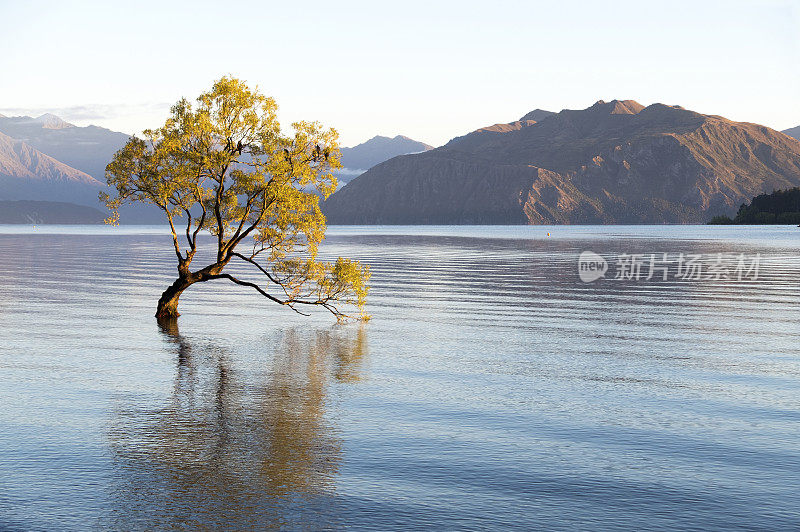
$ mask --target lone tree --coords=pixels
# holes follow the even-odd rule
[[[172,106],[171,115],[160,129],[143,131],[144,140],[133,136],[106,167],[107,182],[115,192],[100,196],[112,213],[107,223],[118,223],[120,205],[141,202],[155,205],[163,211],[170,226],[179,275],[158,300],[156,318],[163,319],[177,318],[179,297],[191,284],[222,279],[252,289],[271,301],[300,311],[305,306],[322,306],[340,319],[351,316],[338,308],[341,304],[354,305],[363,319],[369,269],[355,261],[340,257],[334,264],[317,260],[318,246],[325,236],[326,220],[319,207],[320,196],[325,198],[337,188],[332,170],[341,167],[336,131],[314,122],[292,123],[292,135],[282,132],[276,116],[276,101],[248,88],[243,81],[225,76],[198,98],[195,108],[184,98]],[[216,259],[198,270],[190,268],[198,248],[198,235],[205,230],[215,237]],[[233,260],[251,268],[261,281],[253,282],[222,272]],[[176,226],[185,228],[185,247]]]

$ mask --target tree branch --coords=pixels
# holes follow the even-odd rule
[[[294,311],[302,315],[306,316],[310,315],[300,311],[293,305],[321,306],[338,318],[346,318],[351,317],[338,310],[336,306],[330,303],[331,298],[319,299],[315,301],[311,301],[296,299],[281,300],[269,294],[255,283],[241,280],[229,274],[222,273],[220,274],[209,274],[205,276],[206,280],[226,279],[236,284],[252,288],[263,296],[276,303],[289,307]]]
[[[181,253],[177,235],[172,216],[166,207],[162,207],[166,212],[170,227],[173,240],[174,249],[176,254],[179,261],[179,265],[181,265],[184,259]]]
[[[292,305],[277,298],[269,294],[257,285],[247,281],[243,281],[229,274],[223,274],[209,275],[206,277],[208,280],[223,279],[229,280],[239,285],[249,287],[254,289],[262,295],[270,300],[279,304],[288,306],[300,314],[308,316],[308,314],[303,313],[294,308]]]
[[[229,242],[229,251],[231,251],[258,226],[261,222],[267,209],[274,203],[275,199],[273,196],[268,203],[265,198],[262,206],[261,211],[257,219],[240,235],[234,239]]]
[[[184,211],[187,217],[186,234],[187,242],[189,246],[191,251],[194,251],[195,247],[191,238],[190,230],[192,223],[193,219],[191,215],[190,210],[184,207]],[[188,257],[188,251],[187,254]]]
[[[252,264],[258,268],[264,275],[268,277],[270,281],[281,286],[283,285],[270,274],[270,273],[254,260],[234,251],[231,255],[233,257],[237,257],[247,262]]]
[[[193,250],[196,249],[197,236],[202,228],[206,217],[207,213],[205,205],[202,200],[202,195],[200,192],[199,185],[195,185],[195,189],[194,193],[196,201],[201,207],[202,211],[200,219],[197,226],[192,235],[192,241],[191,245]]]
[[[221,208],[222,197],[223,197],[225,187],[224,186],[225,174],[227,171],[228,166],[227,164],[223,166],[218,179],[218,184],[214,206],[214,210],[217,222],[218,238],[218,261],[222,260],[222,255],[224,247],[224,228],[222,219]]]

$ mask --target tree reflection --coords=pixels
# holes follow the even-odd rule
[[[115,528],[210,527],[284,527],[317,528],[334,526],[329,508],[341,459],[341,442],[330,420],[328,390],[332,380],[348,383],[360,380],[360,368],[366,353],[365,330],[335,329],[310,332],[291,330],[281,335],[266,368],[241,368],[240,360],[258,353],[237,353],[213,343],[192,340],[180,334],[175,323],[161,325],[161,331],[174,350],[177,360],[173,389],[167,405],[151,409],[133,407],[117,411],[109,434],[118,464],[120,483],[114,494],[114,509],[110,524]]]

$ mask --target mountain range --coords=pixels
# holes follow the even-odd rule
[[[9,200],[58,200],[74,202],[89,205],[98,203],[97,196],[99,190],[105,187],[103,183],[88,174],[63,163],[22,141],[0,133],[0,199]]]
[[[4,217],[11,219],[42,219],[43,201],[69,202],[94,208],[102,208],[98,200],[98,192],[106,188],[104,176],[105,166],[128,139],[129,135],[95,126],[78,127],[50,113],[35,117],[26,116],[8,117],[0,115],[0,200],[33,200],[39,203],[18,203],[14,205],[14,214]],[[342,160],[346,168],[337,175],[343,184],[376,164],[398,155],[419,152],[432,148],[428,145],[400,135],[393,138],[377,136],[352,148],[342,148]],[[141,205],[124,207],[121,211],[121,223],[161,223],[163,216],[154,207]],[[63,205],[54,207],[54,211],[66,216],[64,222],[87,219],[84,210],[74,209],[75,217],[70,218],[67,209]],[[36,209],[26,214],[20,214],[25,208]],[[11,204],[4,204],[8,210]]]
[[[104,177],[105,166],[117,150],[123,146],[129,135],[94,126],[80,127],[71,124],[52,114],[44,114],[37,117],[22,116],[14,117],[0,116],[0,200],[30,200],[2,204],[7,211],[1,218],[20,220],[47,220],[51,223],[90,223],[86,220],[96,220],[101,206],[97,193],[107,188]],[[152,207],[136,206],[125,209],[127,222],[148,223],[161,219]],[[48,211],[45,202],[55,202]]]
[[[601,102],[581,111],[565,110],[558,113],[537,109],[512,122],[495,124],[454,139],[438,149],[400,135],[393,138],[377,136],[357,146],[342,149],[343,172],[339,181],[364,173],[332,196],[322,207],[331,223],[656,223],[702,222],[717,214],[733,215],[738,205],[759,193],[797,185],[800,143],[789,136],[800,137],[800,126],[785,131],[786,136],[766,127],[688,111],[680,107],[657,104],[645,107],[632,100]],[[67,209],[64,202],[102,209],[96,196],[104,187],[104,167],[116,151],[127,141],[129,135],[94,126],[78,127],[50,113],[35,117],[0,117],[0,196],[8,219],[51,220],[42,201],[62,202],[49,211],[68,217],[62,221],[97,219],[97,214],[77,208]],[[161,213],[149,205],[124,208],[122,223],[162,223]]]
[[[23,142],[65,164],[92,176],[99,181],[105,182],[104,177],[105,167],[115,153],[127,142],[130,135],[95,126],[77,127],[52,114],[44,114],[35,118],[25,116],[0,118],[0,132]]]
[[[377,165],[332,195],[322,206],[330,224],[490,224],[703,223],[718,214],[734,215],[739,205],[760,193],[800,185],[800,141],[761,125],[731,121],[723,117],[698,113],[678,106],[655,104],[646,107],[632,100],[600,101],[585,109],[554,113],[537,109],[514,122],[496,124],[453,139],[444,146],[418,154],[399,156]]]
[[[353,147],[345,147],[340,149],[343,168],[336,174],[340,183],[346,183],[375,165],[397,156],[402,155],[423,152],[434,148],[429,145],[401,135],[393,137],[377,136]]]

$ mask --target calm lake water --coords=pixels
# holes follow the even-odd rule
[[[193,287],[183,296],[178,330],[160,330],[152,316],[156,299],[175,275],[170,239],[160,228],[44,227],[2,226],[0,240],[0,530],[262,528],[479,529],[494,528],[603,529],[800,529],[800,229],[789,227],[331,227],[323,254],[356,258],[372,265],[371,322],[338,326],[322,311],[307,319],[224,282]],[[578,276],[578,254],[589,249],[609,261],[607,277],[585,284]],[[705,273],[723,256],[729,276],[677,277],[680,256],[700,255]],[[631,253],[644,259],[640,278],[614,279]],[[739,258],[751,267],[758,256],[758,274],[739,279],[732,274]],[[651,254],[669,268],[646,279]]]

